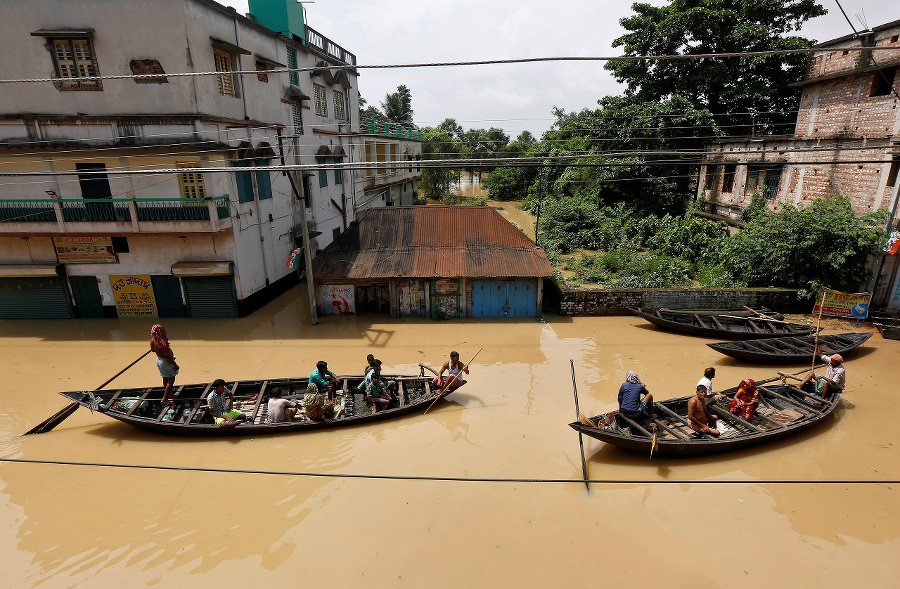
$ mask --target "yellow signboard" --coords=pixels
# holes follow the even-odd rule
[[[88,263],[117,263],[118,259],[114,252],[111,237],[73,236],[52,237],[59,262],[67,264]]]
[[[149,275],[135,275],[131,276],[109,276],[119,317],[157,317],[158,313],[151,281]]]
[[[842,317],[850,319],[865,319],[868,313],[868,309],[872,293],[845,293],[825,288],[824,291],[824,298],[821,294],[813,309],[813,314],[819,314],[821,303],[824,299],[824,309],[822,309],[822,314],[829,316]]]

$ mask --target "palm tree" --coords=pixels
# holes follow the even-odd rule
[[[399,85],[396,92],[386,94],[385,100],[381,102],[382,109],[385,115],[390,122],[400,124],[411,124],[413,120],[413,111],[411,107],[411,94],[408,88],[404,85]]]

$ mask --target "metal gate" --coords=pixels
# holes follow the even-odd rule
[[[390,313],[390,301],[389,286],[386,284],[376,284],[372,285],[357,285],[355,293],[355,309],[357,314],[366,313]]]
[[[97,278],[93,276],[69,276],[69,280],[75,304],[75,310],[79,318],[105,318],[102,299]]]
[[[0,319],[49,319],[72,318],[74,314],[68,291],[64,280],[59,277],[22,277],[20,278],[0,278]]]
[[[150,277],[155,298],[159,318],[185,317],[186,315],[179,279],[171,275],[155,275]]]
[[[397,287],[398,292],[399,314],[400,317],[427,317],[428,313],[428,309],[426,303],[426,289],[427,281],[419,280],[399,280]]]
[[[183,277],[183,283],[189,316],[193,318],[233,318],[238,317],[238,312],[236,294],[232,276],[213,276],[209,277]]]
[[[534,279],[518,280],[474,280],[472,295],[472,317],[533,317],[537,315],[537,285]]]
[[[460,292],[460,279],[436,279],[431,282],[431,291],[430,295],[431,307],[431,318],[436,319],[447,319],[461,317]]]

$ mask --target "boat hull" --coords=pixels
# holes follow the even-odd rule
[[[691,311],[674,311],[661,309],[652,311],[638,308],[630,309],[632,313],[665,330],[682,334],[714,338],[739,339],[756,339],[777,337],[810,335],[817,332],[816,328],[809,326],[748,316],[732,315],[728,311],[718,315],[695,313]]]
[[[707,344],[711,348],[725,355],[750,363],[779,364],[797,364],[811,361],[815,350],[815,336],[769,338]],[[838,353],[845,357],[851,356],[858,351],[859,347],[872,337],[873,333],[848,333],[835,335],[819,336],[818,340],[822,347],[822,353],[827,355]]]

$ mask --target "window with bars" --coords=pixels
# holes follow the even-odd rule
[[[302,118],[302,106],[299,101],[293,100],[295,101],[291,101],[291,109],[293,121],[294,130],[296,134],[301,135],[304,133]]]
[[[370,163],[375,162],[375,148],[373,142],[365,142],[365,158],[366,162]],[[375,176],[375,170],[370,166],[366,167],[365,175],[368,177]]]
[[[287,64],[289,69],[297,69],[297,57],[296,50],[292,47],[287,47]],[[289,73],[289,83],[293,85],[299,85],[299,73],[295,71]]]
[[[256,61],[256,65],[257,77],[258,81],[268,83],[268,73],[267,75],[268,68],[266,63],[260,61]]]
[[[232,72],[234,71],[232,55],[220,49],[214,49],[215,68],[217,72],[226,72],[216,76],[217,80],[219,93],[225,96],[238,96],[235,92],[235,86]]]
[[[339,120],[345,120],[345,114],[344,93],[340,91],[335,90],[333,93],[334,113],[334,117]]]
[[[187,199],[204,199],[206,195],[202,174],[191,172],[178,174],[181,197]],[[200,167],[199,163],[180,163],[175,167],[182,168],[195,168]]]
[[[325,87],[314,83],[315,105],[315,111],[317,116],[327,116],[327,112],[326,91]]]
[[[102,89],[101,80],[91,80],[83,78],[100,75],[91,39],[54,39],[50,41],[53,51],[54,65],[61,82],[57,85],[61,89]]]

